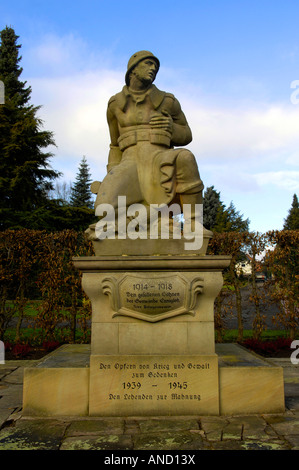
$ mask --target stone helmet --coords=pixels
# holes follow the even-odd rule
[[[125,76],[125,80],[127,87],[129,84],[129,77],[131,72],[136,65],[141,61],[145,59],[150,58],[156,61],[157,65],[157,71],[159,70],[160,64],[158,58],[154,56],[151,52],[147,51],[139,51],[132,55],[128,62],[126,75]]]

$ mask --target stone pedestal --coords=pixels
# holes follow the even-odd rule
[[[212,415],[242,413],[275,413],[284,411],[284,394],[282,368],[272,367],[265,361],[235,345],[215,346],[214,317],[214,301],[222,286],[223,281],[222,272],[230,263],[230,257],[198,254],[179,255],[180,254],[108,255],[74,259],[74,264],[83,274],[82,285],[92,304],[92,333],[90,349],[82,351],[83,346],[66,346],[31,369],[25,369],[23,409],[24,415],[37,416],[157,416]]]
[[[75,260],[75,265],[83,274],[82,285],[92,304],[92,328],[91,355],[184,354],[210,354],[215,352],[214,327],[214,301],[223,284],[222,271],[230,262],[229,257],[199,256],[108,256],[102,257],[79,258]]]
[[[215,415],[219,414],[218,358],[215,353],[214,310],[214,301],[223,284],[222,271],[230,262],[229,257],[201,256],[187,255],[102,256],[76,259],[74,264],[83,274],[82,285],[92,304],[92,329],[90,365],[89,414],[95,416],[166,415],[202,414]]]

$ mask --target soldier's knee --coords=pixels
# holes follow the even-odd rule
[[[184,149],[180,152],[179,153],[177,159],[177,166],[183,168],[185,167],[192,168],[195,170],[197,170],[197,163],[194,154],[190,151],[186,149]]]

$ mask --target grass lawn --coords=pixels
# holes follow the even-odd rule
[[[264,341],[273,341],[279,338],[288,338],[290,333],[286,330],[271,330],[270,329],[263,331],[261,334],[261,340]],[[225,330],[223,336],[223,342],[228,342],[232,343],[237,341],[238,334],[238,330],[236,329],[233,329],[229,330]],[[250,329],[243,331],[243,338],[244,340],[249,339],[254,337],[254,330]]]

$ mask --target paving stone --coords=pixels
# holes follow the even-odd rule
[[[124,433],[124,420],[120,418],[112,418],[110,419],[90,419],[76,420],[72,421],[66,432],[66,437],[73,437],[85,435],[85,436],[106,434],[110,434],[115,435]]]
[[[0,437],[0,450],[58,450],[66,428],[66,423],[52,420],[19,420],[14,427],[7,427],[1,430]]]
[[[2,409],[0,407],[0,430],[1,428],[7,420],[11,414],[12,410],[6,408]],[[0,438],[1,436],[3,434],[0,434]]]
[[[127,435],[107,435],[103,436],[91,436],[87,437],[83,436],[79,437],[71,437],[64,439],[62,444],[60,450],[121,450],[132,450],[133,446],[131,437]]]
[[[2,380],[4,383],[13,384],[23,384],[24,370],[24,368],[23,367],[19,367],[11,372],[12,373],[7,374]]]
[[[133,419],[126,419],[125,422],[125,426],[124,433],[127,434],[135,434],[140,433],[139,420]]]
[[[11,385],[0,389],[0,396],[2,397],[0,400],[0,409],[5,408],[14,408],[22,405],[22,401],[23,389],[22,385]]]
[[[276,433],[283,436],[286,435],[299,435],[299,413],[292,416],[279,415],[269,416],[265,417],[269,425],[274,429]]]
[[[299,396],[299,382],[298,377],[294,378],[290,378],[288,382],[285,382],[284,388],[285,394],[286,399],[290,397],[294,397],[298,398]]]
[[[229,424],[223,428],[222,440],[240,440],[242,439],[243,425],[243,419],[238,417],[236,418],[230,418],[229,420]]]
[[[217,441],[222,439],[223,431],[227,425],[228,427],[229,422],[226,418],[222,417],[201,417],[200,420],[201,427],[209,441]]]
[[[156,419],[139,420],[139,424],[140,432],[142,433],[161,432],[165,432],[169,431],[170,432],[185,431],[193,429],[199,429],[199,425],[197,419],[178,419],[158,418]]]
[[[13,412],[9,415],[8,420],[8,421],[12,423],[17,421],[18,420],[22,418],[22,408],[20,407],[18,407],[13,410]]]
[[[287,386],[288,384],[293,385],[297,385],[297,396],[299,393],[298,387],[299,383],[299,369],[296,370],[294,369],[289,370],[286,374],[285,370],[286,371],[284,368],[284,382]]]
[[[148,434],[142,434],[133,436],[134,450],[179,450],[204,450],[209,448],[209,446],[204,440],[200,434],[196,434],[186,431],[180,432],[160,432]]]
[[[286,441],[290,444],[291,448],[291,450],[299,450],[299,436],[297,435],[294,436],[290,435],[288,436],[286,436]]]
[[[286,397],[285,402],[287,410],[298,410],[299,412],[299,396],[295,396],[293,397]]]
[[[242,440],[254,439],[258,440],[262,440],[277,439],[277,435],[275,432],[267,423],[262,417],[258,416],[247,416],[242,419],[243,425]]]
[[[0,368],[0,380],[1,380],[9,374],[14,370],[17,368]]]
[[[3,367],[12,369],[16,369],[18,368],[35,366],[38,362],[38,360],[31,360],[27,359],[21,360],[17,359],[15,360],[7,360],[3,366]],[[1,365],[0,367],[1,369]]]
[[[213,450],[247,450],[245,451],[251,450],[255,451],[256,450],[264,450],[262,451],[271,450],[289,450],[290,448],[284,441],[278,440],[275,441],[273,440],[267,442],[263,441],[238,441],[235,440],[231,441],[227,441],[215,442],[211,444]]]
[[[241,442],[241,446],[240,448],[244,450],[289,450],[289,446],[284,441],[280,440],[272,440],[267,442],[263,441],[245,441]]]
[[[3,392],[3,390],[7,389],[9,386],[10,385],[6,384],[2,381],[0,381],[0,396],[2,396]]]

